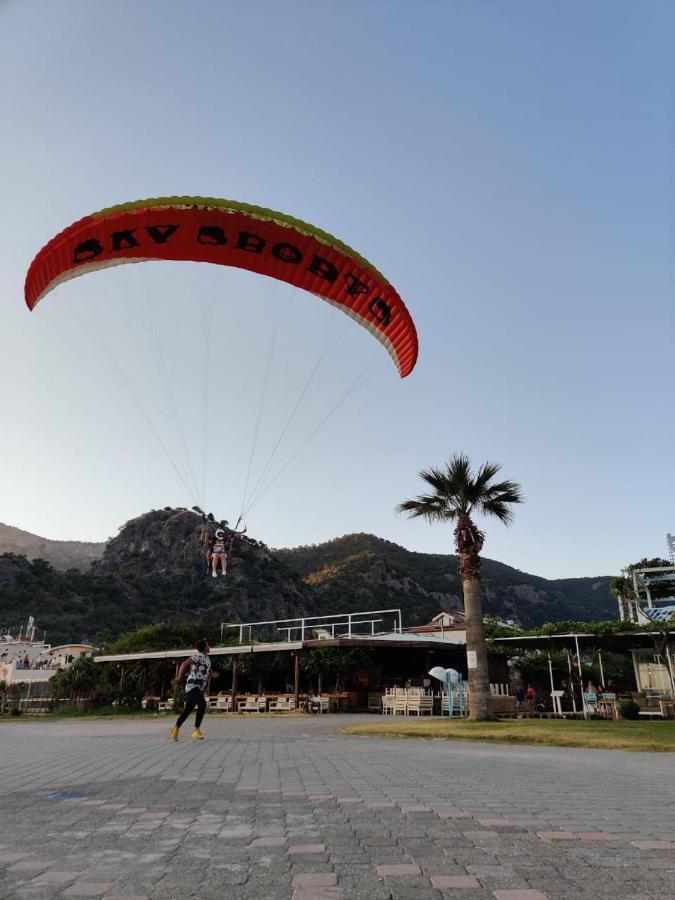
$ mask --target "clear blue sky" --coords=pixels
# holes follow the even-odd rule
[[[0,3],[0,179],[3,213],[0,219],[0,520],[54,539],[103,540],[146,509],[203,501],[216,515],[237,518],[252,452],[258,409],[263,406],[249,482],[254,484],[317,360],[329,348],[265,477],[284,469],[249,515],[249,532],[274,547],[313,543],[354,531],[369,531],[418,551],[449,552],[450,530],[396,517],[393,506],[422,489],[416,472],[462,449],[476,462],[494,458],[527,495],[511,529],[488,522],[485,555],[548,578],[612,573],[639,557],[665,554],[665,532],[675,530],[673,495],[673,315],[675,7],[670,3],[410,2],[172,2],[5,2]],[[397,287],[418,325],[421,358],[412,376],[401,382],[379,343],[323,302],[253,275],[217,267],[154,263],[96,273],[62,286],[29,315],[23,304],[23,280],[32,256],[54,233],[89,212],[126,200],[179,193],[226,197],[280,209],[326,229],[366,255]],[[314,429],[337,404],[337,410],[305,446]]]

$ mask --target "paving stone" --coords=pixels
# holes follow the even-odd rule
[[[637,847],[642,850],[675,850],[675,841],[631,841],[632,845]]]
[[[457,811],[440,811],[436,814],[442,819],[471,819],[474,817],[470,814],[465,812]]]
[[[612,841],[617,839],[616,835],[611,834],[604,832],[578,832],[577,835],[580,840],[588,842],[599,841]]]
[[[471,874],[484,878],[502,878],[511,876],[511,871],[505,867],[500,865],[494,865],[484,864],[482,865],[468,865],[467,868]]]
[[[325,852],[326,848],[324,844],[305,844],[301,845],[288,846],[288,853],[291,855],[295,855],[320,854]]]
[[[479,880],[473,876],[461,875],[431,875],[431,883],[434,888],[445,890],[455,890],[459,889],[468,890],[479,889],[481,886]]]
[[[89,882],[78,882],[63,891],[63,896],[66,897],[76,896],[81,897],[99,897],[106,893],[114,885],[111,883]]]
[[[311,886],[309,887],[303,887],[295,889],[292,895],[292,900],[340,900],[343,896],[342,890],[335,886]]]
[[[442,894],[427,883],[416,884],[406,879],[402,879],[399,881],[389,881],[388,886],[390,887],[392,900],[441,900]]]
[[[34,884],[64,885],[74,881],[81,876],[81,872],[69,871],[59,871],[49,870],[34,878]]]
[[[494,892],[495,900],[549,900],[547,895],[537,890],[498,890]]]
[[[0,864],[9,864],[17,862],[30,856],[31,854],[27,852],[18,852],[4,851],[0,853]]]
[[[9,868],[8,872],[24,872],[28,873],[31,872],[42,871],[50,867],[53,863],[52,861],[44,859],[27,859],[16,863]]]
[[[373,874],[370,878],[360,877],[356,878],[344,877],[340,877],[339,884],[345,896],[349,900],[391,900],[391,887],[393,882],[389,881],[385,882],[376,878]]]
[[[573,841],[578,839],[578,835],[576,833],[568,831],[543,831],[541,832],[537,832],[537,835],[540,839],[549,843],[560,841]]]
[[[332,873],[302,873],[293,877],[292,884],[295,887],[307,888],[308,887],[318,887],[333,886],[337,884],[337,876]]]
[[[487,818],[478,820],[481,825],[492,828],[513,827],[516,823],[507,818]]]
[[[400,877],[417,876],[421,875],[421,869],[416,864],[385,864],[377,866],[377,875],[380,877]]]

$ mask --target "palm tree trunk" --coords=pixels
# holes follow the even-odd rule
[[[490,718],[489,701],[490,694],[487,655],[484,628],[480,577],[466,577],[462,580],[466,621],[466,640],[469,683],[469,719],[474,720],[484,720]]]

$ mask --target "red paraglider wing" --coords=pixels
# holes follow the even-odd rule
[[[81,219],[49,241],[33,260],[26,277],[25,300],[31,311],[51,289],[68,279],[108,266],[147,260],[184,260],[233,266],[270,276],[311,292],[341,309],[371,331],[389,351],[403,378],[411,372],[417,359],[418,345],[414,322],[397,292],[369,262],[335,238],[310,225],[277,212],[230,201],[203,198],[177,197],[133,202],[115,207]]]

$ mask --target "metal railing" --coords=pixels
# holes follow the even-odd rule
[[[225,628],[234,629],[239,629],[239,644],[243,643],[244,637],[244,630],[248,628],[248,640],[252,642],[252,631],[253,627],[277,626],[276,630],[288,633],[289,642],[291,631],[300,631],[300,640],[305,640],[305,632],[324,627],[332,629],[332,635],[335,636],[335,627],[347,627],[347,632],[337,637],[352,637],[354,628],[359,625],[371,625],[371,634],[375,635],[374,626],[375,622],[383,622],[382,618],[373,619],[363,617],[374,616],[395,615],[394,632],[400,633],[402,629],[402,618],[400,609],[387,609],[319,616],[296,617],[287,619],[260,621],[245,623],[221,623],[221,643]],[[332,620],[343,620],[338,622]]]

